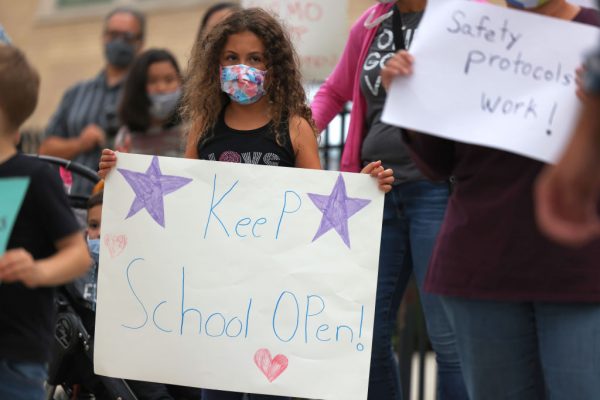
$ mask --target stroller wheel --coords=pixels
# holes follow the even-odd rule
[[[71,353],[80,341],[78,325],[79,327],[79,317],[70,313],[60,313],[57,318],[54,337],[60,345],[64,353]]]

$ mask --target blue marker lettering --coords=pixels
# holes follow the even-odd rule
[[[214,203],[215,197],[216,185],[217,175],[215,174],[213,182],[213,190],[212,195],[211,204],[207,221],[204,234],[204,239],[206,239],[208,228],[213,214],[225,232],[228,237],[230,236],[225,226],[217,214],[214,212],[216,207],[220,204],[223,200],[235,187],[239,181],[237,181],[232,185],[230,189],[225,192],[221,197],[215,205],[215,201]]]
[[[323,312],[325,308],[325,304],[323,298],[317,295],[308,295],[307,297],[306,310],[305,316],[304,331],[305,343],[308,343],[308,328],[309,322],[308,324],[309,317],[317,316]],[[321,305],[320,309],[316,312],[311,314],[310,311],[311,299],[313,298],[317,299],[320,301]]]
[[[137,326],[130,326],[122,324],[123,327],[130,329],[140,329],[145,326],[148,320],[148,314],[146,309],[144,305],[138,296],[133,288],[130,276],[130,270],[134,263],[141,261],[145,260],[141,258],[136,258],[130,262],[126,269],[126,278],[130,289],[137,301],[140,305],[145,316],[144,321],[141,325]]]
[[[202,328],[202,321],[203,319],[202,314],[199,310],[195,308],[191,308],[185,309],[185,268],[182,268],[182,285],[181,308],[180,332],[180,335],[183,335],[183,331],[185,316],[188,312],[192,311],[197,313],[199,317],[199,325],[198,334],[201,334]]]
[[[250,315],[252,304],[252,298],[250,298],[247,311],[246,318],[245,336],[243,337],[247,338],[248,337],[249,325]]]
[[[339,336],[341,328],[342,329],[347,329],[350,333],[351,337],[350,339],[350,343],[354,342],[353,341],[353,335],[354,337],[353,329],[350,327],[346,325],[338,325],[336,329],[336,341],[339,341]]]
[[[222,313],[212,313],[207,319],[205,325],[205,331],[208,336],[213,337],[219,337],[223,335],[225,331],[226,327],[226,320]],[[209,325],[210,321],[216,316],[219,316],[222,320],[222,328],[219,334],[211,334],[209,331]]]
[[[282,210],[280,216],[279,220],[275,237],[275,239],[278,239],[282,223],[283,218],[285,214],[291,214],[297,212],[301,207],[302,202],[301,197],[295,192],[289,190],[285,192],[284,197],[284,202]],[[298,203],[296,209],[292,211],[287,209],[287,199],[288,193],[293,195],[297,197]]]
[[[238,227],[243,226],[248,226],[250,225],[252,221],[251,219],[246,217],[239,220],[235,226],[235,231],[238,237],[245,237],[248,235],[244,235],[239,232]]]
[[[156,320],[156,315],[158,310],[160,306],[168,302],[166,301],[162,301],[155,307],[153,313],[153,317],[152,317],[154,325],[160,330],[164,332],[169,333],[173,331],[171,330],[165,329],[160,326],[159,325]]]
[[[273,315],[272,325],[273,331],[278,339],[284,342],[290,342],[295,336],[297,332],[299,325],[299,305],[298,301],[296,297],[293,293],[286,291],[282,292],[277,301]],[[280,304],[282,300],[285,295],[290,295],[295,303],[296,309],[296,324],[295,328],[293,332],[287,340],[282,338],[279,334],[276,325],[276,319]]]
[[[253,225],[252,230],[252,235],[257,238],[262,236],[256,234],[255,229],[257,225],[265,225],[267,222],[267,220],[268,219],[260,217],[262,218],[257,219]]]
[[[331,338],[323,339],[319,336],[319,333],[322,332],[329,330],[329,325],[327,324],[321,324],[317,329],[316,333],[316,337],[319,341],[323,341],[326,342],[331,340]]]
[[[243,324],[241,320],[237,317],[235,317],[229,321],[226,326],[225,329],[226,336],[232,338],[238,337],[241,333],[243,329]],[[239,324],[239,329],[236,334],[233,335],[229,333],[229,329],[230,325],[235,321],[237,321]]]

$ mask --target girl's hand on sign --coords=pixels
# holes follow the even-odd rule
[[[382,165],[381,161],[375,161],[370,163],[362,169],[361,173],[369,174],[378,181],[379,189],[383,191],[384,193],[388,193],[392,188],[392,183],[394,182],[393,169],[384,169]]]
[[[116,165],[117,155],[116,157],[116,152],[110,149],[104,149],[100,158],[98,175],[104,180],[108,174]]]
[[[386,65],[381,70],[382,83],[386,91],[388,91],[393,79],[398,76],[408,76],[412,74],[412,68],[414,61],[414,57],[404,50],[400,50],[384,64]]]

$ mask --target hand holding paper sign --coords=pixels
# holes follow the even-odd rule
[[[388,60],[385,65],[381,70],[382,84],[388,92],[392,82],[396,77],[407,76],[411,75],[413,71],[412,67],[414,62],[414,57],[405,50],[401,50]]]
[[[378,253],[384,197],[374,180],[363,174],[346,174],[297,168],[276,168],[174,158],[152,157],[118,153],[118,170],[107,177],[104,201],[102,235],[124,235],[128,244],[113,254],[108,246],[101,247],[94,365],[98,374],[223,390],[329,399],[366,399],[373,326]],[[143,191],[137,186],[148,176],[186,179],[190,182],[166,194],[166,186],[145,185]],[[381,165],[375,162],[364,172],[381,174]],[[328,380],[317,379],[327,370]]]
[[[575,93],[575,70],[580,64],[582,54],[596,42],[598,28],[496,6],[459,0],[431,0],[410,51],[419,62],[410,79],[398,79],[391,84],[382,120],[387,123],[461,142],[500,149],[546,162],[552,162],[558,157],[567,141],[579,106]]]
[[[368,164],[362,169],[361,173],[368,174],[377,179],[380,190],[386,193],[390,191],[392,186],[391,186],[394,181],[393,170],[383,168],[381,161],[376,161]],[[99,165],[99,176],[103,179],[105,179],[111,170],[116,166],[117,160],[117,153],[110,149],[103,149]]]

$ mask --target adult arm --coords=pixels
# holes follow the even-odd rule
[[[324,130],[334,117],[342,110],[346,103],[352,100],[354,86],[359,62],[364,33],[363,18],[361,18],[352,28],[344,50],[337,64],[331,74],[321,86],[313,99],[311,106],[314,121],[319,131]]]
[[[89,124],[81,131],[77,137],[69,137],[68,132],[69,132],[67,118],[68,120],[69,111],[74,105],[74,101],[76,88],[72,88],[66,92],[62,99],[58,109],[51,119],[45,133],[45,138],[40,147],[39,152],[41,154],[59,157],[71,160],[80,154],[91,150],[98,146],[103,146],[106,140],[106,136],[103,130],[98,126],[94,124]]]
[[[567,245],[579,246],[600,235],[600,218],[598,214],[598,203],[600,199],[600,95],[588,95],[571,140],[564,154],[555,166],[547,166],[538,178],[535,189],[536,213],[539,226],[544,233],[554,240]]]

